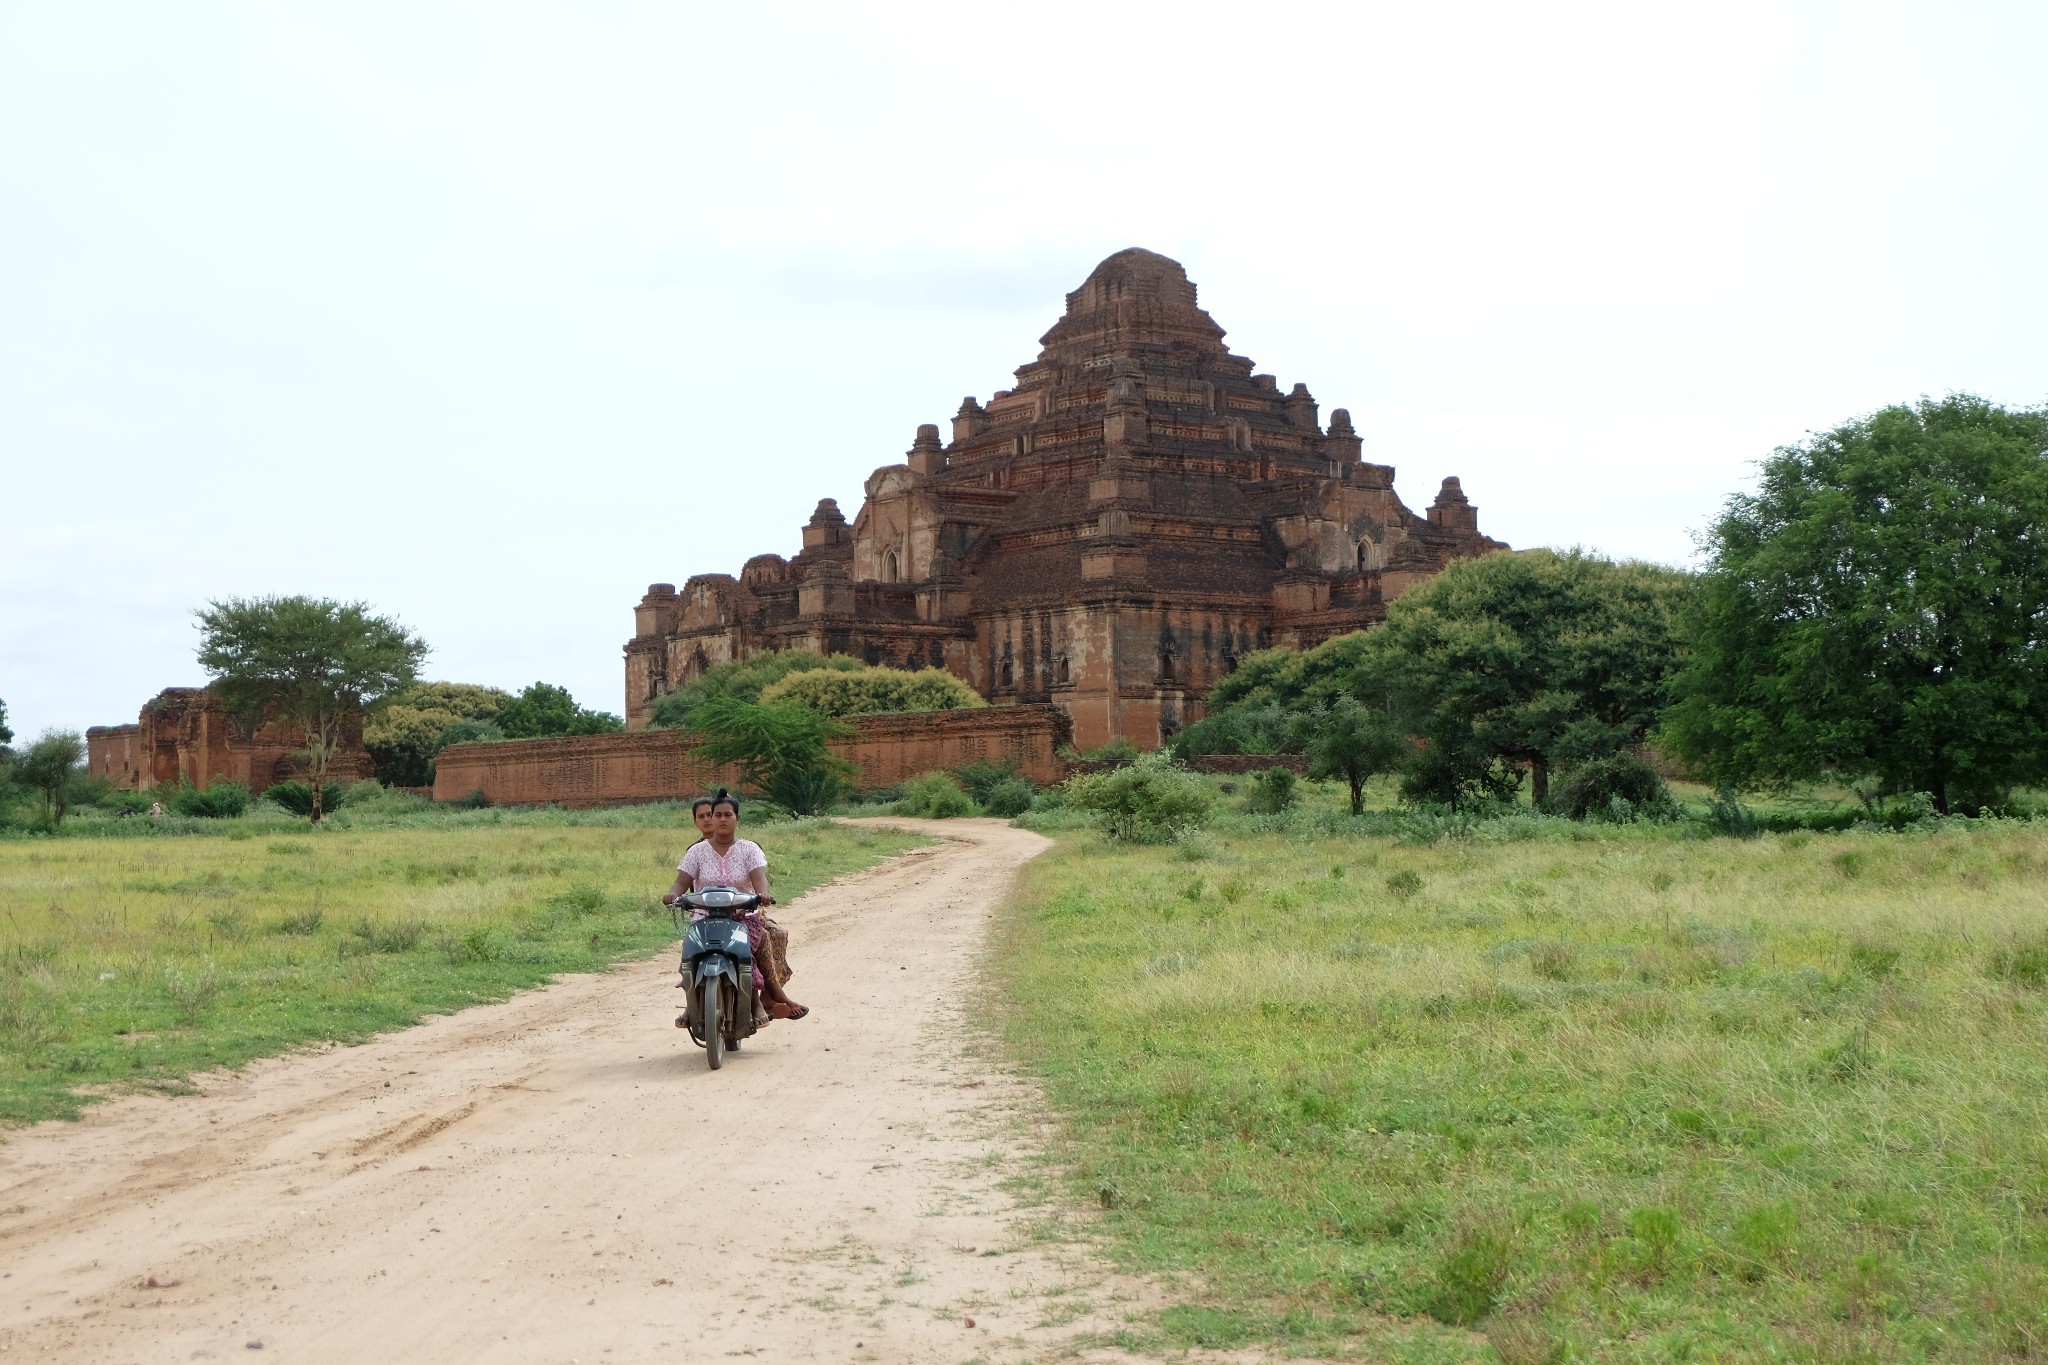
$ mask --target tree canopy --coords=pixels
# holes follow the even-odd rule
[[[1357,675],[1364,693],[1390,693],[1432,744],[1458,748],[1482,764],[1498,759],[1529,765],[1534,800],[1545,801],[1550,769],[1605,757],[1643,740],[1656,723],[1684,654],[1677,619],[1690,579],[1678,571],[1642,563],[1616,563],[1578,551],[1529,550],[1458,561],[1391,604],[1384,627],[1368,634]]]
[[[568,689],[537,681],[501,703],[494,721],[509,739],[549,738],[619,732],[624,728],[623,721],[616,714],[586,709],[578,705]],[[473,715],[464,719],[489,719]]]
[[[214,678],[213,689],[229,712],[252,724],[270,714],[304,729],[312,789],[321,792],[345,722],[379,707],[414,682],[428,645],[391,618],[373,615],[364,602],[345,603],[302,596],[219,599],[197,613],[202,635],[198,661]],[[317,795],[310,815],[317,822],[322,815]]]
[[[1337,637],[1306,651],[1275,649],[1250,654],[1208,696],[1209,714],[1175,741],[1176,753],[1309,751],[1330,744],[1371,758],[1374,766],[1319,762],[1323,770],[1355,782],[1398,761],[1408,769],[1403,789],[1409,799],[1458,805],[1502,799],[1518,785],[1520,766],[1531,770],[1536,800],[1546,798],[1550,770],[1602,758],[1642,741],[1655,726],[1683,652],[1676,617],[1690,582],[1683,573],[1653,565],[1611,562],[1586,553],[1538,550],[1461,560],[1393,602],[1382,627]],[[1421,751],[1388,748],[1388,737],[1415,733],[1427,740]]]
[[[46,730],[40,737],[15,756],[12,773],[17,780],[39,793],[45,819],[60,825],[67,811],[67,790],[85,755],[84,740],[75,731]]]
[[[730,696],[744,702],[758,702],[765,689],[789,674],[824,669],[856,671],[869,667],[859,659],[845,655],[823,655],[807,649],[757,653],[745,659],[716,664],[655,701],[650,718],[650,728],[693,728],[692,718],[696,708],[715,698]]]
[[[471,684],[421,681],[402,691],[364,725],[364,744],[376,763],[376,776],[387,785],[424,786],[433,781],[434,759],[441,748],[453,741],[449,731],[461,721],[486,724],[490,737],[503,737],[495,722],[511,697],[501,689]]]
[[[866,665],[857,669],[822,668],[789,673],[762,690],[761,704],[798,704],[832,717],[987,707],[987,702],[965,682],[944,669],[926,668],[916,671]]]
[[[2008,410],[1967,394],[1886,409],[1773,454],[1763,465],[1758,492],[1731,498],[1707,540],[1711,560],[1687,620],[1695,650],[1664,726],[1664,740],[1718,784],[1738,788],[1811,780],[1829,772],[1891,792],[1926,791],[1939,812],[1999,803],[2013,786],[2048,776],[2048,410]]]

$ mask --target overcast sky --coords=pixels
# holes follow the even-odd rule
[[[2048,400],[2048,6],[2033,3],[1381,4],[512,5],[0,4],[0,689],[17,733],[128,721],[160,687],[200,682],[191,612],[213,596],[299,592],[370,601],[430,640],[429,676],[515,687],[544,678],[607,710],[622,710],[621,648],[644,585],[790,552],[817,497],[856,509],[863,479],[971,395],[1003,388],[1098,259],[1135,244],[1182,260],[1235,351],[1353,417],[1413,508],[1455,472],[1495,537],[1688,563],[1695,532],[1771,449],[1888,403],[1961,389],[2020,406]]]

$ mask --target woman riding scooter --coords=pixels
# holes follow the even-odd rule
[[[696,802],[692,813],[705,837],[686,852],[663,904],[674,906],[684,893],[710,886],[727,886],[759,895],[762,908],[776,904],[766,877],[767,857],[755,842],[738,838],[739,802],[727,789],[721,788],[713,796]],[[744,916],[754,960],[753,979],[757,1011],[765,1000],[768,1018],[803,1019],[810,1010],[787,996],[774,968],[774,944],[758,908]],[[677,1017],[676,1027],[688,1027],[684,1017]],[[692,918],[702,918],[703,911],[693,911]],[[763,972],[764,961],[772,970]]]

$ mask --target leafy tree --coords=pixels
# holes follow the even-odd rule
[[[1495,758],[1528,765],[1535,802],[1547,800],[1550,769],[1613,754],[1640,742],[1657,722],[1683,655],[1676,617],[1690,585],[1683,573],[1648,564],[1611,562],[1580,552],[1535,550],[1457,561],[1392,604],[1384,627],[1366,635],[1355,670],[1361,696],[1384,691],[1441,752],[1427,763],[1444,775],[1463,764],[1459,784],[1487,771]]]
[[[376,710],[414,681],[428,646],[391,618],[372,615],[366,605],[298,596],[216,600],[197,614],[203,635],[198,661],[214,676],[213,689],[228,710],[251,725],[270,714],[304,729],[312,798],[309,815],[316,824],[321,817],[328,769],[346,722]]]
[[[5,701],[0,699],[0,762],[5,762],[10,757],[8,747],[13,739],[13,733],[7,724],[7,711]]]
[[[406,688],[364,726],[364,743],[376,764],[376,775],[385,784],[399,786],[425,786],[433,783],[434,757],[449,740],[445,734],[457,721],[490,722],[494,737],[503,737],[494,724],[510,695],[499,689],[462,683],[422,682]]]
[[[692,729],[695,708],[711,700],[729,696],[745,702],[758,702],[766,688],[789,674],[820,669],[856,671],[869,667],[862,660],[846,655],[823,655],[807,650],[763,652],[741,660],[717,664],[656,701],[651,711],[650,728]]]
[[[567,689],[540,682],[536,682],[500,704],[496,720],[506,737],[514,739],[548,738],[618,732],[624,729],[623,722],[616,714],[587,710],[578,706]]]
[[[1464,810],[1500,805],[1512,801],[1520,786],[1521,774],[1514,766],[1476,746],[1468,728],[1441,720],[1432,722],[1422,748],[1403,770],[1400,789],[1403,800],[1415,804],[1433,804]]]
[[[1340,695],[1357,694],[1361,667],[1371,655],[1370,632],[1361,631],[1335,637],[1305,651],[1280,647],[1245,654],[1238,667],[1213,687],[1206,702],[1211,716],[1225,709],[1255,707],[1263,702],[1289,712],[1300,712],[1333,702]]]
[[[739,767],[748,786],[795,814],[814,814],[841,797],[854,767],[830,753],[828,741],[853,733],[847,725],[804,706],[749,703],[732,696],[719,696],[697,707],[692,717],[693,727],[705,737],[694,752],[712,762]]]
[[[68,809],[67,789],[84,758],[85,745],[82,737],[75,732],[50,729],[15,757],[13,773],[17,780],[40,794],[44,820],[60,825]]]
[[[855,669],[825,668],[790,673],[763,689],[759,700],[764,704],[798,704],[834,717],[874,714],[982,708],[988,703],[966,683],[946,670],[931,667],[914,671],[875,666]]]
[[[1278,701],[1263,697],[1246,700],[1207,715],[1173,736],[1170,747],[1176,757],[1182,759],[1207,754],[1235,754],[1262,755],[1283,753],[1291,740],[1296,719]]]
[[[2048,776],[2048,410],[2010,411],[1966,394],[1887,409],[1773,454],[1763,465],[1758,492],[1732,498],[1706,541],[1712,558],[1688,621],[1694,652],[1664,726],[1662,741],[1724,787],[1782,786],[1832,772],[1894,791],[1925,791],[1939,812],[2000,802],[2011,787]]]
[[[1339,696],[1330,704],[1319,706],[1299,719],[1295,731],[1296,745],[1311,759],[1310,776],[1318,778],[1343,777],[1348,785],[1352,815],[1362,814],[1363,789],[1367,780],[1375,774],[1391,771],[1412,755],[1412,749],[1401,729],[1392,722],[1383,708],[1368,708],[1351,696]]]
[[[451,721],[437,737],[435,753],[452,744],[502,741],[507,738],[503,730],[492,720],[464,718]]]

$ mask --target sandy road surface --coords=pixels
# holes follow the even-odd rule
[[[953,1362],[1043,1359],[1120,1322],[1132,1299],[1070,1250],[1031,1248],[998,1185],[1008,1152],[998,1120],[1029,1093],[974,1066],[945,1027],[970,993],[988,911],[1045,839],[992,822],[954,821],[932,828],[944,841],[821,889],[777,914],[792,929],[793,993],[816,1009],[811,1019],[773,1024],[715,1074],[671,1019],[679,1004],[670,957],[579,978],[358,1046],[284,1058],[204,1081],[200,1097],[123,1099],[94,1108],[81,1124],[41,1124],[0,1149],[0,1359],[113,1362],[219,1358],[351,1362],[726,1360]]]

